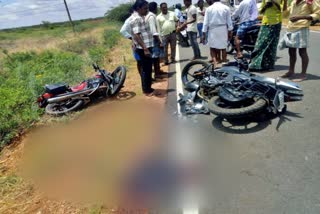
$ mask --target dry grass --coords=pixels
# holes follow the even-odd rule
[[[21,142],[16,142],[2,151],[0,155],[0,213],[114,213],[112,206],[106,207],[102,206],[101,203],[79,204],[70,201],[54,199],[50,198],[36,187],[31,181],[24,179],[21,173],[21,165],[24,155],[28,137],[24,137]],[[109,55],[105,56],[103,65],[101,67],[111,70],[120,64],[124,64],[128,70],[126,82],[122,92],[129,92],[134,95],[131,100],[141,100],[156,105],[158,112],[154,115],[161,115],[160,113],[164,107],[166,97],[167,81],[155,83],[153,87],[163,91],[163,96],[147,98],[142,95],[140,77],[136,68],[136,63],[132,56],[130,40],[121,39],[118,45],[111,51]],[[23,39],[16,41],[10,43],[2,40],[1,44],[7,44],[6,48],[11,52],[28,50],[42,51],[46,49],[54,49],[66,42],[73,39],[73,35],[66,35],[66,39],[52,38],[28,39]],[[123,157],[122,155],[126,153],[125,157],[129,157],[131,152],[147,145],[143,144],[133,144],[124,151],[120,148],[113,150],[111,144],[109,150],[119,153],[118,157]],[[89,32],[82,33],[81,37],[90,37],[98,34],[102,35],[102,31],[106,28],[100,27]],[[97,106],[89,107],[86,111],[84,115],[88,116],[92,112],[97,113]],[[106,111],[105,115],[108,120],[112,125],[113,120],[111,116]],[[46,123],[52,119],[46,117],[41,123]],[[123,102],[123,105],[130,105],[129,103]],[[108,107],[108,101],[103,106]],[[111,102],[117,102],[117,98]],[[161,68],[166,71],[167,67]],[[79,114],[74,117],[78,118]]]

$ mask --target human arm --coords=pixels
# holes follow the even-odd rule
[[[120,33],[126,38],[131,40],[132,38],[131,32],[130,21],[131,20],[127,19],[122,26],[120,30]]]
[[[207,33],[209,29],[209,18],[210,18],[208,13],[206,13],[204,17],[203,27],[202,28],[202,32],[203,32],[201,40],[204,44],[208,42],[206,40],[207,38]]]
[[[138,44],[144,51],[144,53],[145,55],[150,57],[151,55],[150,51],[149,50],[145,44],[141,36],[141,24],[139,20],[140,19],[134,19],[136,20],[132,21],[130,26],[131,26],[133,34],[133,38],[136,43],[138,43]]]
[[[189,9],[191,10],[189,11],[192,15],[192,20],[188,21],[187,21],[181,25],[181,27],[185,27],[189,24],[191,24],[197,21],[197,9],[194,7]]]
[[[150,51],[149,50],[144,43],[141,37],[141,34],[139,33],[135,34],[134,33],[133,37],[136,42],[143,48],[144,52],[145,55],[150,57],[151,55]]]
[[[301,15],[291,16],[290,19],[291,22],[295,22],[301,20],[306,20],[310,21],[320,19],[320,2],[319,0],[315,0],[311,3],[313,4],[308,5],[309,11],[310,14]]]

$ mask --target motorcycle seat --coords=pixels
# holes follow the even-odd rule
[[[67,85],[63,83],[59,83],[57,84],[45,85],[45,90],[47,93],[54,94],[60,94],[66,92],[68,89],[68,85]]]

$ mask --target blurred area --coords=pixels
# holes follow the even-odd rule
[[[147,154],[153,153],[157,151],[161,144],[162,139],[158,132],[161,126],[161,105],[148,103],[145,101],[129,101],[125,106],[118,103],[109,102],[98,105],[87,111],[77,119],[63,124],[59,124],[37,129],[28,137],[25,149],[25,153],[23,162],[24,176],[34,181],[35,185],[49,196],[60,199],[68,199],[87,202],[96,201],[102,201],[109,204],[119,203],[119,199],[123,197],[121,192],[125,192],[125,184],[132,170],[138,167],[139,163],[144,160]]]

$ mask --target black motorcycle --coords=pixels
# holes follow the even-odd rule
[[[245,36],[241,41],[240,39],[240,49],[248,52],[251,53],[254,49],[255,44],[258,37],[258,35],[260,28],[260,24],[258,21],[257,24],[254,25],[249,28]],[[227,48],[227,52],[228,54],[232,54],[236,48],[235,38],[239,27],[239,23],[237,21],[233,21],[233,24],[234,28],[232,33],[232,37],[228,44]]]
[[[299,85],[293,82],[261,76],[247,72],[248,62],[244,59],[239,59],[219,69],[213,69],[211,65],[201,62],[201,69],[188,73],[193,66],[190,66],[191,63],[194,65],[195,61],[187,64],[182,74],[182,79],[185,84],[185,88],[189,93],[193,95],[192,99],[197,100],[200,98],[208,103],[208,108],[211,113],[226,118],[237,118],[249,116],[260,112],[264,110],[274,113],[284,112],[286,108],[285,102],[301,101],[303,97],[303,92]]]

